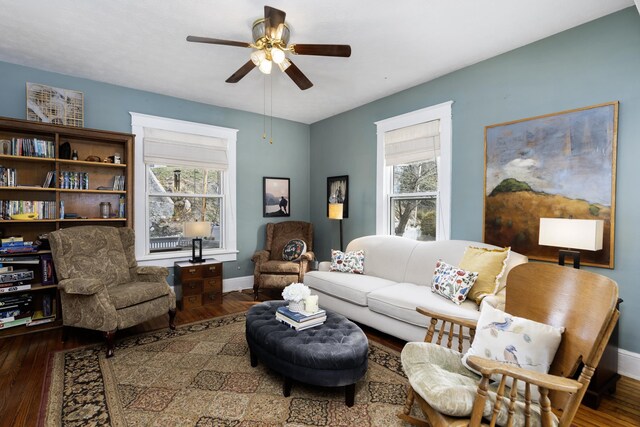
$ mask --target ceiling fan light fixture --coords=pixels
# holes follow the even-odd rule
[[[277,47],[273,47],[270,52],[273,63],[274,61],[277,65],[281,63],[286,59],[285,54],[283,50]]]
[[[277,64],[282,72],[285,72],[287,68],[291,65],[291,63],[286,57],[279,63],[277,63]]]
[[[258,67],[261,72],[265,74],[269,74],[271,73],[272,65],[272,61],[266,59],[262,61],[261,62]]]
[[[260,66],[263,61],[265,60],[266,56],[265,52],[262,50],[257,50],[252,52],[250,56],[251,60],[256,66]]]

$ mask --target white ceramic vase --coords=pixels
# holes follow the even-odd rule
[[[304,300],[299,300],[301,301],[289,301],[288,307],[290,311],[297,312],[304,312]]]

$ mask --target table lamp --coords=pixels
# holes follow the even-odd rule
[[[580,268],[580,253],[577,249],[593,251],[601,250],[603,246],[603,238],[604,220],[598,220],[575,219],[553,218],[540,218],[539,237],[539,245],[566,248],[559,251],[559,265],[565,265],[565,257],[569,256],[573,258],[573,268]]]
[[[193,238],[192,241],[192,257],[189,261],[192,263],[199,263],[205,261],[202,257],[202,237],[211,235],[211,222],[205,221],[190,221],[184,223],[184,236]],[[196,246],[198,249],[198,253],[196,256]]]
[[[343,229],[342,225],[343,215],[343,203],[329,203],[329,212],[328,219],[340,220],[340,250],[343,251]]]

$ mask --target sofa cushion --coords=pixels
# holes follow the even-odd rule
[[[107,289],[111,302],[118,310],[123,308],[132,306],[152,300],[170,294],[170,288],[166,283],[154,282],[131,282],[116,286],[112,286]]]
[[[365,262],[364,275],[373,276],[397,282],[405,281],[404,278],[408,259],[419,242],[409,239],[397,236],[376,235],[361,237],[353,240],[349,243],[346,249],[348,251],[364,250],[366,259]],[[429,276],[429,281],[431,277],[432,269],[435,265],[436,258],[429,268],[431,272]]]
[[[446,298],[459,305],[465,300],[469,291],[478,277],[478,273],[463,270],[439,260],[436,264],[436,268],[434,272],[431,288],[433,292]]]
[[[260,264],[260,273],[299,273],[300,268],[300,264],[295,262],[287,261],[282,261],[270,260]]]
[[[418,305],[437,312],[472,320],[477,320],[479,316],[478,308],[474,301],[468,300],[458,305],[431,292],[430,288],[410,283],[400,283],[378,289],[368,294],[367,301],[370,310],[418,326],[425,326],[429,319],[415,310]]]
[[[359,274],[364,274],[364,269],[365,255],[363,250],[343,252],[341,251],[331,249],[331,271]]]
[[[367,306],[367,296],[370,292],[395,285],[395,282],[380,278],[370,276],[337,272],[316,271],[312,271],[305,274],[304,283],[311,288],[340,299],[362,306]],[[322,306],[321,298],[318,305]]]
[[[462,259],[459,264],[460,268],[467,270],[478,272],[479,276],[469,293],[468,298],[475,300],[479,306],[485,296],[497,293],[499,289],[499,283],[500,279],[505,273],[510,251],[510,248],[491,249],[469,246],[465,251]]]

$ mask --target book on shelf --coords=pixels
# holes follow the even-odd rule
[[[31,284],[27,284],[20,282],[16,283],[13,283],[8,286],[0,286],[0,294],[4,293],[8,293],[26,290],[30,290],[32,286]]]
[[[0,267],[0,273],[9,272],[13,271],[13,266],[4,266]]]
[[[52,322],[56,320],[55,305],[54,307],[54,311],[48,315],[47,316],[43,310],[37,310],[32,314],[30,322],[26,323],[26,326],[29,327],[35,326]]]
[[[55,178],[56,172],[54,171],[49,171],[46,176],[43,184],[43,188],[50,188],[52,184],[53,184],[56,182]]]
[[[53,262],[51,254],[41,254],[40,257],[41,281],[42,285],[50,285],[55,283],[55,274]]]
[[[0,273],[0,286],[20,282],[31,280],[34,278],[34,272],[30,270],[26,269],[20,269],[9,272]]]
[[[15,264],[37,264],[40,262],[38,256],[26,256],[8,257],[4,257],[0,256],[0,263]]]
[[[276,319],[283,323],[284,323],[298,330],[309,327],[323,324],[326,320],[326,315],[312,319],[302,322],[297,322],[282,314],[276,311]]]
[[[28,316],[23,318],[13,320],[8,322],[4,322],[0,319],[0,329],[5,329],[13,327],[18,326],[24,325],[30,322],[31,322],[31,318],[32,317]]]
[[[24,240],[22,236],[12,236],[10,237],[6,237],[1,239],[0,242],[3,245],[16,242],[23,242]]]
[[[277,312],[286,317],[296,322],[302,323],[303,322],[313,320],[313,319],[325,316],[326,319],[326,310],[320,309],[314,313],[298,312],[291,311],[288,307],[284,306],[277,307]]]

